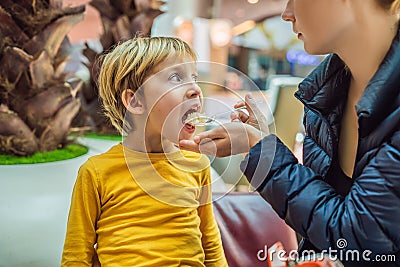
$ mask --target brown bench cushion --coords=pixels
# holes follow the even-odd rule
[[[252,267],[261,266],[266,267],[267,263],[258,259],[257,255],[260,250],[264,250],[265,246],[269,247],[279,241],[283,244],[284,249],[288,252],[297,249],[297,240],[295,232],[281,219],[278,216],[269,204],[257,193],[235,193],[224,194],[213,193],[213,204],[215,217],[221,233],[224,250],[228,263],[230,267]],[[266,255],[261,252],[260,256]]]

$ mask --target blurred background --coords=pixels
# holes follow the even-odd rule
[[[177,36],[190,43],[196,50],[199,56],[199,60],[216,62],[228,65],[239,70],[255,80],[261,90],[266,90],[266,80],[273,75],[289,75],[304,77],[320,62],[321,57],[308,55],[303,49],[302,43],[298,41],[297,36],[292,32],[291,24],[283,21],[280,16],[286,4],[286,0],[165,0],[160,8],[164,13],[155,17],[151,30],[151,36]],[[87,43],[100,49],[99,38],[104,32],[100,15],[97,9],[89,4],[86,8],[86,14],[84,20],[75,26],[68,35],[72,43],[77,44]],[[63,0],[63,6],[76,6],[90,2],[87,0]]]

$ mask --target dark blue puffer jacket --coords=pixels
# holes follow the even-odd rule
[[[269,135],[252,148],[240,166],[248,179],[271,205],[281,218],[305,239],[305,247],[320,250],[337,250],[336,255],[348,266],[400,266],[400,38],[398,34],[380,67],[369,83],[364,93],[356,106],[359,124],[359,137],[355,168],[349,185],[335,179],[335,171],[338,167],[338,141],[341,120],[348,89],[350,77],[342,60],[336,55],[330,55],[300,84],[295,96],[305,104],[304,122],[306,133],[304,144],[304,165],[300,165],[287,147],[275,135]],[[351,255],[355,249],[359,252],[359,260]],[[388,261],[379,262],[380,258]]]

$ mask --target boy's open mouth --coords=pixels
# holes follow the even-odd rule
[[[187,122],[188,118],[190,118],[194,114],[198,114],[198,109],[191,108],[186,112],[185,113],[182,118],[182,122],[187,129],[191,130],[195,128],[195,126],[191,121]]]

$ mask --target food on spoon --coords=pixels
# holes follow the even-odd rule
[[[208,122],[209,122],[209,118],[204,114],[198,112],[194,112],[194,113],[189,114],[185,122],[186,123],[192,124],[195,125],[204,124]]]

